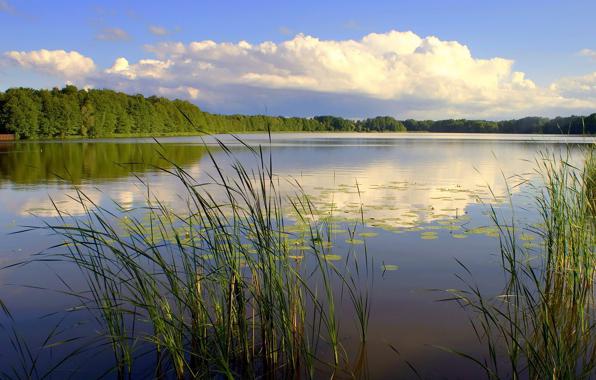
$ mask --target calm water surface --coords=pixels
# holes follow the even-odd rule
[[[539,220],[532,210],[536,162],[540,152],[562,152],[578,163],[584,145],[595,139],[554,136],[437,134],[277,134],[270,139],[264,135],[246,135],[240,137],[251,146],[262,146],[265,154],[271,153],[274,171],[279,177],[281,192],[293,193],[297,189],[290,184],[295,179],[322,209],[331,209],[338,231],[334,249],[340,256],[342,251],[364,249],[364,245],[351,246],[340,230],[358,219],[363,204],[365,226],[359,229],[374,264],[373,304],[368,343],[368,370],[373,379],[413,375],[403,361],[408,360],[428,378],[474,378],[482,373],[471,363],[435,347],[443,346],[477,355],[483,353],[472,333],[466,314],[454,303],[437,301],[446,295],[432,290],[463,287],[454,274],[462,272],[455,259],[461,260],[473,271],[476,282],[489,294],[497,294],[502,285],[502,274],[499,268],[498,237],[486,212],[490,204],[507,217],[509,196],[518,206],[516,219],[530,226]],[[181,206],[181,186],[169,176],[156,168],[169,166],[155,151],[159,150],[199,180],[206,180],[213,169],[205,143],[218,161],[225,163],[230,160],[211,138],[160,138],[161,147],[150,139],[138,139],[27,143],[0,143],[0,266],[6,266],[26,260],[56,242],[54,237],[40,233],[10,234],[23,226],[56,220],[57,214],[52,204],[74,216],[84,213],[78,203],[69,197],[77,185],[95,203],[110,209],[116,202],[125,207],[141,206],[147,193],[139,179],[149,182],[151,192],[175,208]],[[18,319],[15,324],[27,339],[37,343],[55,322],[56,316],[41,317],[72,306],[72,299],[52,290],[64,290],[61,279],[79,286],[77,272],[50,261],[0,270],[0,296]],[[249,166],[258,164],[248,150],[229,136],[219,136],[231,146],[236,157]],[[1,344],[0,367],[6,367],[13,358],[7,344]],[[87,369],[100,368],[110,359],[99,355]],[[528,237],[524,243],[526,249],[533,249],[533,237]],[[390,344],[399,350],[399,356],[389,348]]]

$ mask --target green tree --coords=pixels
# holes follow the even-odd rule
[[[4,96],[3,113],[2,117],[3,129],[11,133],[14,133],[17,138],[34,138],[38,137],[39,126],[39,122],[41,111],[40,102],[34,90],[23,88],[9,89]]]
[[[92,102],[87,99],[81,107],[81,129],[80,134],[83,136],[95,136],[96,131],[95,128],[95,108]]]

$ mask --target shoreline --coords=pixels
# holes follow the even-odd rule
[[[227,132],[212,133],[206,132],[156,133],[114,134],[109,136],[93,137],[79,135],[75,135],[58,138],[18,139],[14,138],[4,140],[0,139],[0,143],[29,142],[67,142],[86,141],[90,142],[104,140],[135,139],[158,138],[195,137],[223,136],[228,135],[266,135],[269,133],[272,135],[288,135],[292,134],[311,135],[347,135],[378,136],[425,136],[429,138],[436,136],[524,136],[530,137],[535,136],[557,138],[571,137],[575,138],[596,139],[596,134],[544,134],[532,133],[528,134],[518,133],[499,133],[477,132],[441,132],[419,131],[392,132],[372,131],[270,131],[231,131]]]

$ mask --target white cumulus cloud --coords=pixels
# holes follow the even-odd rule
[[[358,94],[375,98],[393,100],[411,97],[439,100],[452,103],[471,101],[493,101],[510,96],[511,91],[535,88],[534,83],[524,78],[524,74],[511,71],[513,61],[501,58],[485,59],[474,58],[466,46],[454,41],[442,41],[435,37],[422,38],[411,32],[391,32],[383,34],[370,34],[359,40],[322,40],[308,35],[298,35],[292,39],[278,44],[268,42],[252,45],[244,40],[237,43],[218,43],[211,41],[192,42],[186,45],[179,43],[165,43],[147,47],[161,60],[174,61],[172,68],[182,73],[192,73],[190,80],[204,81],[213,84],[233,84],[275,89],[295,89],[319,92]]]
[[[198,99],[200,94],[199,89],[189,86],[181,86],[174,88],[164,87],[160,87],[156,90],[159,95],[171,98],[181,98]]]
[[[551,89],[567,97],[577,98],[596,101],[596,71],[593,73],[581,76],[569,77],[565,77],[560,79],[551,85]]]
[[[165,79],[168,74],[168,68],[172,65],[172,61],[163,61],[152,59],[144,59],[135,64],[130,65],[127,59],[123,57],[119,57],[114,63],[113,66],[105,70],[105,73],[110,75],[123,77],[132,80],[139,78]]]
[[[359,104],[376,102],[369,111],[402,114],[431,117],[456,117],[471,116],[494,117],[544,112],[548,110],[563,112],[570,108],[588,109],[596,107],[592,100],[570,98],[549,88],[540,88],[522,72],[513,69],[514,60],[497,57],[487,59],[475,58],[468,47],[456,41],[445,41],[433,36],[421,37],[412,32],[391,31],[386,33],[371,33],[358,40],[325,40],[301,34],[281,43],[265,42],[254,44],[243,41],[235,43],[205,40],[188,43],[166,42],[145,47],[157,58],[154,66],[165,67],[158,76],[139,61],[137,69],[128,68],[138,74],[134,78],[150,78],[140,72],[152,73],[151,79],[160,79],[160,86],[191,86],[214,94],[213,106],[226,101],[236,104],[249,92],[262,103],[277,103],[280,97],[290,99],[292,91],[303,103],[308,97],[332,99],[328,95],[336,96],[334,101],[359,102],[354,98],[367,99]]]
[[[52,50],[41,49],[33,51],[10,51],[5,53],[4,56],[8,61],[18,66],[58,76],[69,79],[77,79],[93,73],[96,69],[94,61],[90,58],[83,55],[76,51]]]
[[[477,58],[466,45],[456,41],[445,41],[434,36],[422,37],[412,32],[389,31],[385,33],[371,33],[359,39],[327,40],[302,34],[281,42],[219,42],[204,40],[187,43],[166,42],[145,46],[150,56],[131,63],[126,57],[117,58],[112,66],[102,70],[90,68],[77,84],[191,99],[215,112],[262,112],[267,108],[278,114],[308,115],[330,113],[351,117],[361,117],[379,114],[421,118],[480,117],[499,118],[525,116],[530,114],[549,115],[593,111],[596,107],[593,73],[582,77],[564,78],[546,87],[537,86],[525,73],[515,70],[513,60],[501,57]]]

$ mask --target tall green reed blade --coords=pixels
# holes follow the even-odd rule
[[[347,289],[363,342],[366,335],[370,306],[368,295],[361,295],[360,282],[348,268],[337,267],[326,260],[327,248],[321,243],[330,239],[323,221],[316,220],[314,206],[298,185],[294,195],[283,195],[279,190],[280,179],[273,173],[271,151],[268,158],[262,147],[249,149],[258,167],[250,169],[236,158],[232,149],[216,139],[220,149],[217,155],[210,149],[206,149],[213,171],[207,182],[199,183],[190,174],[163,155],[169,169],[162,169],[183,187],[179,196],[185,207],[175,210],[152,192],[148,183],[141,181],[146,190],[145,206],[129,210],[116,203],[115,211],[94,203],[78,188],[75,199],[85,210],[85,217],[71,217],[59,212],[60,222],[41,226],[63,238],[68,244],[55,248],[59,259],[75,264],[85,276],[87,287],[80,292],[81,305],[96,318],[114,355],[114,372],[118,378],[131,377],[138,369],[136,363],[149,352],[154,354],[154,375],[158,378],[262,377],[267,378],[314,377],[323,366],[340,371],[350,363],[343,348],[335,303],[343,298],[343,289]],[[286,242],[291,233],[286,231],[287,207],[292,207],[301,222],[308,226],[304,239],[309,249],[297,255]]]
[[[572,164],[570,155],[543,154],[537,161],[537,171],[543,181],[535,188],[537,209],[543,222],[539,225],[525,230],[538,235],[542,243],[538,253],[525,249],[519,241],[519,228],[515,226],[514,215],[508,225],[493,207],[491,215],[500,232],[500,248],[502,263],[507,279],[507,284],[502,294],[493,299],[486,297],[475,284],[461,277],[468,289],[454,292],[454,297],[464,308],[472,310],[477,318],[471,319],[477,338],[487,346],[488,357],[478,359],[462,353],[463,356],[473,360],[484,368],[488,378],[529,378],[533,379],[554,378],[590,378],[596,376],[596,311],[594,302],[596,259],[596,227],[594,220],[593,174],[595,170],[592,147],[585,152],[583,168]]]

